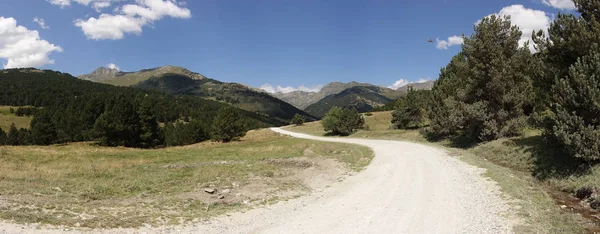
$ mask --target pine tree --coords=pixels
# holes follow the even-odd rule
[[[440,74],[440,80],[435,84],[433,99],[433,106],[430,111],[432,126],[428,131],[434,135],[462,135],[473,142],[494,140],[498,138],[518,135],[526,125],[524,111],[531,104],[532,88],[529,67],[531,55],[527,45],[519,47],[521,33],[516,26],[511,26],[510,17],[503,18],[492,15],[481,20],[479,24],[475,26],[475,33],[465,39],[462,49],[462,53],[455,57],[447,69]],[[451,65],[460,69],[453,70]]]
[[[9,131],[7,135],[7,145],[19,145],[19,132],[14,123],[12,123],[9,129]]]
[[[426,90],[416,91],[410,87],[407,94],[403,97],[398,100],[398,104],[395,109],[392,113],[392,118],[391,122],[394,128],[399,129],[405,129],[418,128],[424,125],[426,121],[426,108],[428,105],[428,101],[431,97],[430,96],[430,91]]]
[[[5,131],[1,128],[0,129],[0,145],[6,145],[7,143],[7,135]]]
[[[247,130],[244,123],[238,110],[232,107],[222,107],[219,111],[213,122],[211,138],[215,141],[225,142],[224,143],[239,139],[245,135]]]
[[[46,145],[52,144],[56,140],[57,136],[56,129],[50,115],[44,110],[40,110],[31,122],[31,138],[32,144]],[[66,116],[72,118],[77,116]]]

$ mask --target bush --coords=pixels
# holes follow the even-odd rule
[[[296,126],[303,125],[305,121],[305,117],[299,114],[295,114],[291,121],[291,124],[296,125]]]
[[[339,135],[346,136],[351,134],[356,130],[364,128],[365,123],[363,117],[354,109],[343,108],[337,107],[333,107],[324,117],[321,122],[323,127],[325,131],[330,132],[334,135]]]
[[[373,116],[373,113],[369,112],[368,112],[363,115],[367,116]]]
[[[245,136],[247,130],[240,114],[236,108],[230,107],[222,107],[219,111],[213,123],[212,129],[213,128],[211,136],[212,140],[226,143],[233,140],[237,140],[244,136]]]

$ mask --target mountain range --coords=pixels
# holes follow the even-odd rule
[[[79,75],[79,79],[118,86],[128,86],[143,89],[154,90],[174,95],[195,96],[206,99],[227,103],[242,109],[285,121],[289,121],[295,114],[304,115],[309,121],[322,117],[332,106],[350,107],[362,112],[370,111],[375,107],[381,106],[398,98],[405,94],[411,85],[415,90],[431,89],[434,81],[428,81],[421,83],[411,83],[396,90],[366,83],[352,82],[347,83],[337,82],[331,82],[317,92],[294,91],[287,93],[280,92],[271,94],[261,90],[237,83],[222,82],[177,66],[164,66],[132,72],[124,72],[114,69],[101,67],[89,74]]]
[[[101,67],[89,74],[79,76],[79,78],[101,83],[109,84],[119,86],[127,86],[144,89],[154,90],[175,95],[196,96],[201,98],[223,102],[245,110],[263,114],[267,116],[289,122],[296,113],[304,116],[309,120],[315,120],[316,118],[297,108],[288,103],[274,97],[266,93],[244,85],[236,83],[228,83],[208,78],[198,73],[192,72],[184,68],[175,66],[165,66],[149,69],[145,69],[135,72],[121,72],[115,69]]]

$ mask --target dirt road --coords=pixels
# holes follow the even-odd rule
[[[176,232],[181,233],[380,233],[509,233],[516,220],[509,216],[510,208],[506,201],[501,197],[498,186],[480,175],[484,170],[467,164],[449,155],[441,149],[413,143],[393,141],[344,138],[325,138],[290,132],[274,127],[273,131],[297,137],[323,141],[350,143],[363,145],[373,148],[375,157],[370,165],[363,171],[321,191],[315,191],[312,195],[265,207],[216,218],[206,222],[191,225],[174,227],[112,230],[110,232],[132,233]]]

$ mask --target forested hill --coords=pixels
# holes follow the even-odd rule
[[[317,119],[303,111],[298,109],[290,104],[263,92],[256,91],[244,85],[233,83],[228,83],[208,78],[200,79],[195,79],[185,75],[168,73],[141,82],[131,87],[160,91],[175,95],[188,95],[208,99],[212,99],[230,104],[236,107],[246,110],[259,113],[263,113],[271,117],[281,119],[282,121],[289,122],[295,114],[300,114],[310,121]]]
[[[223,82],[213,79],[208,78],[198,73],[192,72],[184,68],[175,66],[164,66],[150,69],[146,69],[134,72],[120,72],[116,70],[102,67],[89,74],[79,76],[79,78],[112,85],[133,87],[153,90],[175,95],[188,95],[226,103],[245,110],[262,114],[288,122],[292,119],[295,114],[303,115],[308,121],[317,119],[292,105],[261,91],[259,91],[244,85],[236,83]]]
[[[24,143],[47,144],[80,141],[99,140],[107,145],[121,145],[137,147],[151,147],[163,144],[165,140],[157,123],[169,124],[170,123],[193,122],[202,123],[195,128],[205,135],[185,143],[207,139],[213,122],[219,111],[231,106],[220,102],[185,96],[174,96],[154,91],[100,84],[75,78],[69,74],[48,70],[26,69],[0,70],[0,105],[44,107],[33,117],[29,139]],[[287,123],[276,119],[231,107],[239,114],[239,120],[248,129],[263,127],[282,125]],[[138,142],[119,141],[115,142],[107,142],[105,138],[110,138],[112,134],[121,134],[126,132],[137,133],[143,136],[126,136],[130,138],[136,138]],[[119,124],[122,126],[100,126],[99,119],[108,120],[107,124]],[[146,124],[138,124],[146,120]]]

